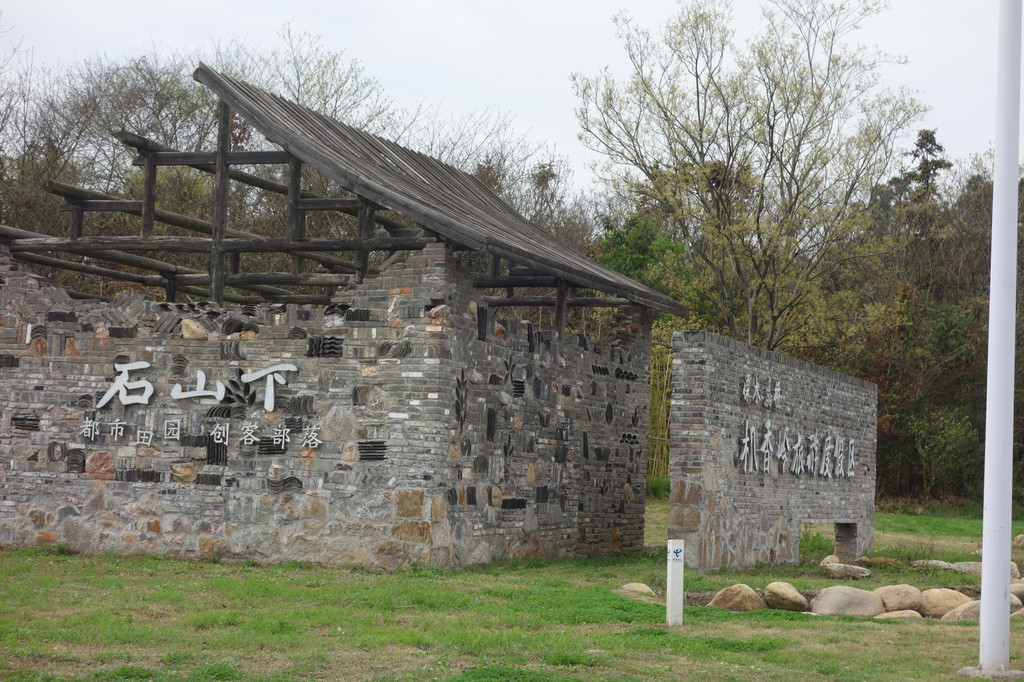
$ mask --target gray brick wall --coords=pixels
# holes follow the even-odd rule
[[[638,310],[622,309],[602,341],[565,337],[485,312],[459,257],[437,242],[361,284],[338,291],[329,307],[267,305],[215,307],[154,302],[138,294],[123,294],[110,303],[76,301],[0,253],[0,390],[10,398],[0,406],[0,544],[11,545],[66,543],[81,551],[145,552],[360,565],[389,569],[415,562],[458,567],[506,556],[580,556],[641,549],[643,536],[650,325]],[[266,378],[245,382],[241,375],[287,363],[297,369],[280,372],[273,410],[264,410]],[[119,374],[114,364],[150,363],[129,372],[124,404],[118,395],[98,406]],[[223,384],[226,398],[172,398],[170,390],[198,391],[198,371],[205,372],[205,390]],[[147,404],[132,404],[146,381],[153,387]]]
[[[709,333],[682,331],[673,335],[673,374],[670,424],[671,488],[669,537],[685,539],[686,565],[692,568],[747,567],[762,563],[797,561],[802,523],[835,523],[839,553],[856,556],[873,548],[877,388],[872,384]],[[815,453],[812,471],[807,457]],[[854,462],[850,466],[851,442]]]

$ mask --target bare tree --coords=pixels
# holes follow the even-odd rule
[[[653,210],[669,220],[699,276],[692,306],[710,311],[725,334],[774,349],[799,342],[827,312],[821,290],[853,256],[864,255],[863,217],[870,190],[888,171],[898,135],[921,113],[921,107],[905,93],[888,91],[878,84],[878,69],[884,57],[845,43],[862,19],[881,10],[878,2],[827,3],[816,0],[775,0],[764,13],[763,32],[743,50],[736,49],[730,28],[731,8],[726,0],[685,2],[657,39],[622,15],[616,20],[633,72],[621,83],[607,69],[595,76],[574,75],[573,82],[579,100],[578,115],[584,143],[608,157],[603,172],[608,184],[643,210]]]

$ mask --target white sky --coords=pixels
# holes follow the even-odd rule
[[[94,55],[119,56],[175,46],[207,48],[234,37],[267,49],[277,44],[276,33],[289,21],[294,33],[321,34],[324,47],[358,59],[398,105],[440,104],[458,114],[493,105],[512,117],[516,130],[553,144],[559,154],[570,157],[579,185],[591,177],[586,165],[595,158],[578,140],[570,73],[594,74],[604,66],[623,67],[623,48],[615,36],[611,16],[626,7],[639,24],[655,30],[678,10],[675,0],[524,0],[499,2],[483,0],[298,0],[288,3],[277,0],[174,0],[166,3],[149,0],[0,0],[0,27],[10,28],[0,45],[21,39],[37,65],[69,64]],[[997,0],[892,0],[892,7],[858,33],[860,43],[909,58],[909,65],[887,67],[881,76],[888,85],[910,87],[931,110],[915,128],[934,128],[949,157],[957,160],[989,150],[993,139]],[[734,0],[734,13],[740,34],[760,20],[759,0]]]

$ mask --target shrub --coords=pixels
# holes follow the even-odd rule
[[[957,495],[970,495],[976,492],[981,476],[982,450],[980,437],[967,415],[959,410],[940,410],[925,417],[912,420],[911,427],[914,441],[920,461],[924,495],[929,496],[938,493],[947,493]]]
[[[648,499],[664,499],[669,497],[671,488],[671,483],[668,476],[654,475],[647,476],[647,495]]]

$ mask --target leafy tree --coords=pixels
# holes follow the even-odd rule
[[[778,0],[764,14],[764,30],[743,52],[735,47],[729,26],[730,4],[720,0],[685,3],[657,40],[621,14],[616,21],[632,67],[628,80],[619,83],[607,69],[594,77],[574,76],[582,141],[608,158],[602,172],[612,189],[665,218],[698,276],[694,289],[700,305],[721,332],[770,349],[802,346],[821,331],[820,316],[836,318],[838,300],[824,301],[830,287],[844,284],[846,269],[857,259],[875,251],[864,230],[869,191],[889,169],[896,138],[922,110],[906,93],[883,90],[878,83],[879,55],[845,43],[861,20],[879,11],[876,2],[826,3],[809,0]]]

